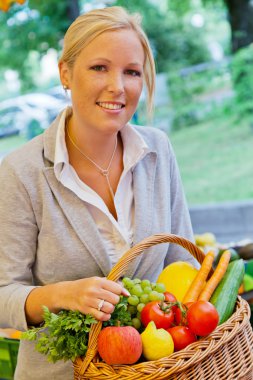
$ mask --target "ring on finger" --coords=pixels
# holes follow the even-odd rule
[[[104,304],[105,300],[101,299],[103,300],[100,300],[100,302],[98,304],[97,310],[100,311],[101,311],[102,308]]]

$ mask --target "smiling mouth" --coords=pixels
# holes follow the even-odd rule
[[[102,108],[114,110],[118,110],[123,108],[126,106],[123,104],[116,103],[100,102],[95,103]]]

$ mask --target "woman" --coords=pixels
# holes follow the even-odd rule
[[[66,33],[62,56],[59,62],[60,78],[64,88],[70,91],[73,105],[64,110],[46,131],[3,160],[0,171],[0,258],[1,262],[0,299],[0,327],[10,326],[22,330],[42,322],[42,304],[55,313],[62,309],[72,309],[91,314],[99,320],[108,320],[121,294],[127,295],[127,291],[119,284],[106,280],[109,271],[127,249],[144,238],[155,233],[170,232],[192,239],[192,231],[175,157],[167,137],[161,131],[147,127],[134,127],[128,123],[136,109],[144,84],[147,90],[150,109],[154,90],[155,72],[153,58],[147,38],[141,28],[139,18],[126,12],[122,7],[113,7],[92,11],[77,18]],[[51,379],[73,379],[71,363],[49,364],[41,354],[35,352],[33,343],[21,341],[15,380]],[[189,254],[178,246],[158,245],[139,257],[129,266],[127,276],[156,280],[163,267],[175,260],[193,261]]]

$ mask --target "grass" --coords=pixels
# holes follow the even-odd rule
[[[170,138],[176,154],[184,186],[187,199],[190,205],[235,200],[243,200],[253,198],[253,131],[250,127],[250,123],[245,120],[241,122],[232,117],[215,119],[211,121],[170,133]]]

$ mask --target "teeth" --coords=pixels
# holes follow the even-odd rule
[[[104,108],[116,110],[117,109],[121,109],[122,107],[122,105],[121,104],[117,104],[107,103],[98,102],[98,104],[99,106]]]

